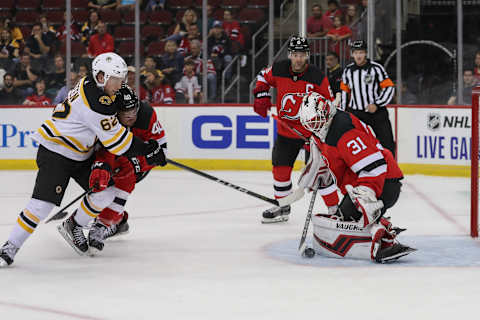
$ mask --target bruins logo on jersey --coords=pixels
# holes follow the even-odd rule
[[[112,100],[109,96],[103,95],[99,97],[99,102],[104,105],[110,105],[114,102]]]

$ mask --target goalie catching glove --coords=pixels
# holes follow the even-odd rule
[[[370,188],[362,185],[355,187],[346,184],[345,188],[347,191],[349,196],[356,208],[362,215],[359,221],[365,227],[371,224],[377,220],[381,214],[381,210],[384,206],[383,201],[381,200],[377,200],[375,192]]]

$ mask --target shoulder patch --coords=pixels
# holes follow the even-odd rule
[[[325,142],[328,145],[332,146],[336,146],[338,142],[345,133],[355,128],[349,113],[341,110],[337,110],[327,134]]]
[[[106,105],[108,106],[112,104],[113,103],[112,99],[108,96],[106,95],[102,95],[101,97],[100,95],[98,102],[99,100],[100,104]]]
[[[83,90],[84,100],[89,105],[87,105],[91,110],[104,115],[115,115],[117,112],[114,104],[112,98],[107,95],[104,91],[97,87],[95,81],[87,76],[83,84]]]
[[[133,124],[133,128],[136,128],[144,130],[148,130],[150,125],[151,120],[154,110],[149,104],[145,102],[141,102],[140,105],[137,115],[137,119],[134,125]]]

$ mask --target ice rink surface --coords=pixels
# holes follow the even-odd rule
[[[461,178],[406,176],[399,203],[388,212],[394,225],[408,228],[399,240],[420,250],[392,264],[380,265],[365,261],[329,259],[316,256],[308,261],[297,256],[296,249],[302,231],[310,195],[293,205],[290,222],[266,225],[260,223],[261,213],[269,204],[190,173],[182,171],[154,171],[138,185],[127,206],[130,217],[131,233],[122,239],[108,242],[101,255],[93,258],[78,256],[58,234],[55,224],[41,224],[19,252],[12,267],[0,270],[0,319],[223,319],[403,319],[473,319],[479,316],[480,282],[480,242],[469,239],[469,179]],[[6,240],[18,214],[29,199],[35,178],[35,171],[0,171],[1,187],[0,242]],[[262,194],[272,196],[270,172],[216,171],[211,174]],[[62,206],[82,192],[72,180]],[[320,196],[317,200],[316,212],[325,211]]]

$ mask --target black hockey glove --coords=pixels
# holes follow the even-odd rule
[[[147,154],[145,154],[145,156],[147,164],[151,165],[155,165],[164,166],[167,164],[165,154],[164,154],[162,146],[155,140],[152,139],[148,141]]]
[[[131,157],[133,158],[129,158],[129,160],[132,165],[135,175],[136,175],[142,172],[141,164],[139,159],[136,157]]]

